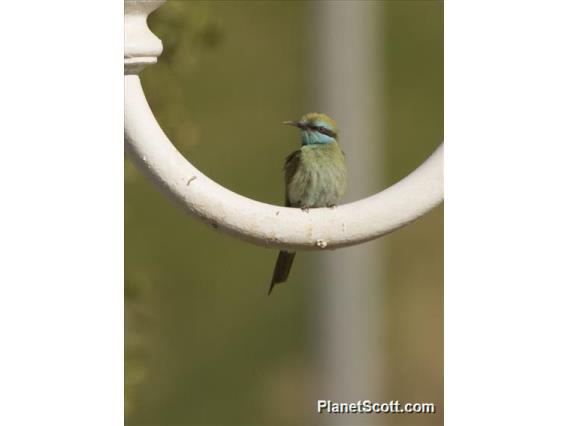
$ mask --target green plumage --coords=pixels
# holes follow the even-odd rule
[[[318,145],[306,145],[293,153],[287,158],[285,166],[286,199],[289,206],[306,208],[317,207],[330,207],[336,205],[346,190],[346,168],[343,154],[337,142]]]
[[[305,115],[299,122],[285,122],[301,129],[302,147],[288,156],[284,165],[286,206],[291,207],[300,207],[308,213],[310,208],[325,207],[334,207],[343,195],[346,189],[347,173],[344,154],[338,144],[338,131],[334,121],[324,114],[312,113]],[[286,281],[294,258],[295,253],[291,252],[281,251],[277,260],[269,290],[269,295],[275,285]]]

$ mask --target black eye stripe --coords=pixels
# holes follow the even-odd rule
[[[320,133],[324,134],[333,138],[336,138],[336,133],[331,130],[324,127],[318,126],[313,126],[312,129],[317,131]]]

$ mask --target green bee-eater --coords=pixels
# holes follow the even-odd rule
[[[287,207],[299,207],[308,212],[309,208],[324,207],[334,207],[345,192],[346,186],[346,171],[345,156],[338,144],[338,131],[335,121],[326,115],[319,113],[308,113],[302,117],[300,121],[288,121],[283,123],[298,127],[301,131],[301,148],[289,155],[286,159],[284,168],[285,176],[285,202]],[[274,286],[287,280],[294,258],[295,252],[280,251],[275,267],[268,294],[270,294]]]

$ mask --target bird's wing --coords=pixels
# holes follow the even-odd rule
[[[297,150],[292,153],[286,157],[284,168],[285,176],[285,183],[286,187],[285,194],[285,203],[286,207],[291,207],[291,204],[288,198],[287,191],[288,186],[296,172],[297,172],[300,161],[301,150]]]

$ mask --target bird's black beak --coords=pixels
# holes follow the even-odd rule
[[[299,128],[303,128],[303,124],[301,122],[295,121],[284,121],[283,124],[288,125],[294,126]]]

